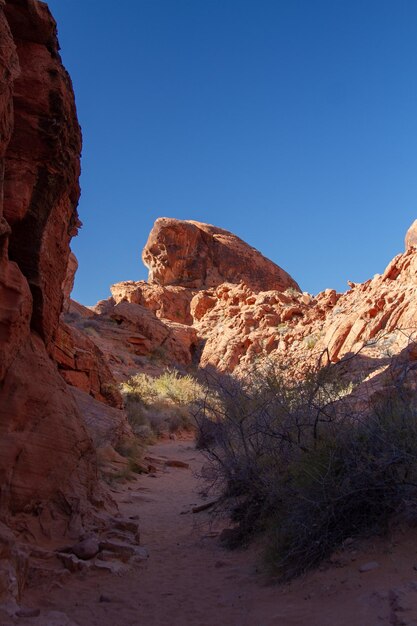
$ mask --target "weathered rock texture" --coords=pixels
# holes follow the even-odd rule
[[[200,288],[215,287],[225,282],[236,283],[243,281],[254,290],[262,290],[273,289],[281,291],[291,287],[299,291],[297,283],[282,269],[266,258],[259,252],[228,231],[201,222],[179,220],[168,218],[161,218],[156,221],[150,234],[142,255],[143,261],[149,270],[149,283],[164,285],[179,285],[190,288]]]
[[[337,362],[343,357],[360,352],[362,357],[377,359],[387,358],[399,352],[411,341],[415,341],[417,326],[417,311],[415,305],[417,282],[417,251],[410,248],[405,254],[399,255],[389,264],[384,273],[362,284],[352,284],[351,289],[343,294],[338,294],[333,290],[327,290],[313,297],[308,294],[282,294],[272,291],[267,291],[256,294],[243,286],[223,285],[212,292],[201,293],[194,297],[191,306],[195,316],[195,326],[199,335],[206,339],[200,365],[211,365],[226,371],[232,371],[250,366],[255,360],[269,359],[282,362],[291,359],[301,367],[312,363],[324,352],[328,361]]]
[[[68,261],[65,278],[62,284],[63,300],[63,309],[65,312],[69,311],[70,305],[70,296],[74,285],[75,277],[78,267],[78,261],[76,257],[72,251],[68,257]]]
[[[56,36],[56,26],[46,4],[28,0],[5,2],[4,13],[10,27],[18,65],[13,63],[15,78],[13,82],[13,117],[11,121],[13,128],[5,155],[4,196],[3,214],[12,230],[9,240],[9,258],[18,264],[30,287],[33,299],[31,325],[41,336],[50,352],[58,317],[62,307],[62,283],[66,275],[70,239],[76,233],[79,223],[76,210],[79,194],[79,184],[81,138],[70,80],[61,63]]]
[[[108,390],[115,390],[116,384],[112,377],[119,381],[123,381],[140,370],[155,374],[160,371],[162,366],[176,365],[185,367],[191,365],[198,345],[197,332],[192,326],[156,316],[155,311],[135,302],[122,299],[117,303],[111,298],[85,313],[84,308],[72,302],[70,313],[64,317],[66,322],[62,326],[57,356],[62,372],[67,382],[90,393],[94,397],[114,406],[119,406],[110,396]],[[86,353],[93,355],[93,345],[98,349],[91,360]],[[82,361],[73,358],[77,352],[82,355]],[[100,381],[99,390],[91,384],[95,381]],[[113,398],[119,397],[117,390]],[[103,359],[107,365],[103,365]]]
[[[406,251],[412,247],[417,248],[417,220],[415,220],[408,230],[406,234],[405,241],[405,245]]]
[[[150,269],[151,282],[122,282],[111,287],[112,297],[88,311],[89,318],[78,325],[95,324],[91,338],[102,350],[113,373],[120,379],[139,371],[157,371],[167,365],[184,366],[192,364],[238,374],[264,362],[293,363],[300,372],[318,361],[335,363],[358,352],[361,358],[353,362],[362,369],[357,376],[362,379],[372,371],[388,366],[391,356],[402,353],[409,343],[415,341],[417,330],[417,314],[415,304],[417,289],[416,221],[406,235],[406,252],[395,257],[383,273],[362,284],[349,283],[350,289],[342,295],[329,288],[315,296],[300,292],[289,278],[288,289],[276,288],[276,278],[282,271],[229,233],[206,225],[163,218],[157,221],[146,245],[143,255]],[[252,272],[252,261],[261,267],[260,273]],[[117,323],[111,328],[110,321]]]
[[[76,208],[79,194],[78,184],[81,142],[71,83],[59,57],[55,23],[45,3],[32,0],[0,0],[0,368],[0,521],[14,528],[14,518],[19,515],[19,530],[23,538],[26,525],[46,529],[50,519],[49,532],[61,518],[61,531],[79,532],[96,484],[96,455],[79,411],[69,389],[51,358],[63,300],[62,288],[70,252],[69,243],[79,224]],[[0,533],[0,564],[9,563],[4,577],[0,572],[0,599],[17,600],[23,583],[21,559],[14,551],[13,543],[7,533]]]
[[[91,309],[84,309],[72,301],[66,320],[71,327],[87,334],[104,355],[112,372],[119,381],[139,371],[158,372],[162,367],[172,365],[183,367],[197,364],[205,338],[198,334],[194,309],[192,303],[208,290],[212,291],[227,281],[240,288],[249,289],[256,293],[265,288],[274,289],[279,293],[288,289],[292,292],[299,293],[299,286],[287,273],[237,237],[227,231],[198,222],[161,218],[156,221],[143,252],[143,258],[150,270],[150,282],[140,281],[127,281],[111,286],[112,297],[99,303]],[[81,383],[81,376],[79,385],[71,374],[73,384],[86,390],[86,385]]]
[[[126,281],[111,286],[111,291],[113,299],[116,304],[123,301],[139,304],[154,312],[158,318],[178,322],[192,326],[193,320],[190,311],[190,305],[192,297],[199,291],[196,289],[190,289],[186,287],[169,285],[163,286],[156,284],[150,284],[145,281],[133,282],[135,281]]]
[[[109,368],[101,351],[93,341],[83,332],[60,321],[55,342],[54,356],[62,376],[67,383],[84,391],[97,400],[116,408],[122,408],[123,402],[115,380]]]

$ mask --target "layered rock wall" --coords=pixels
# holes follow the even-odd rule
[[[24,514],[31,525],[48,515],[66,520],[64,527],[78,533],[88,501],[92,499],[96,480],[96,458],[91,441],[73,397],[51,357],[63,301],[62,285],[70,252],[69,243],[79,224],[76,207],[79,195],[78,179],[80,168],[81,133],[77,120],[71,82],[61,62],[55,24],[46,4],[32,0],[0,0],[0,222],[0,519],[11,527],[15,516]],[[0,599],[11,590],[6,579],[0,575]],[[0,562],[5,550],[10,552],[10,541],[0,540]],[[19,531],[24,534],[25,523],[20,518]]]

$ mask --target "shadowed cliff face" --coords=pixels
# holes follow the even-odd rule
[[[81,133],[77,120],[71,83],[59,57],[55,23],[46,4],[32,0],[0,1],[0,206],[0,519],[13,527],[12,516],[22,512],[34,523],[41,518],[66,519],[65,528],[79,529],[96,481],[95,453],[72,396],[51,358],[63,300],[62,287],[70,252],[69,243],[79,224],[76,208],[79,195],[78,179],[80,168]],[[0,598],[17,594],[8,575],[0,570]],[[10,540],[0,534],[0,559],[11,555]],[[25,528],[21,520],[20,532]]]
[[[62,307],[62,283],[65,277],[71,237],[77,232],[78,218],[76,210],[79,194],[81,135],[76,114],[71,82],[60,61],[56,36],[56,26],[45,3],[23,1],[6,3],[4,9],[16,50],[17,59],[20,69],[13,82],[13,130],[7,147],[5,159],[4,196],[3,214],[12,229],[9,241],[9,258],[18,264],[30,287],[33,299],[31,327],[41,335],[49,350],[57,324],[57,319]]]

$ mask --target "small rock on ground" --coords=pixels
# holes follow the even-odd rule
[[[357,570],[361,573],[365,573],[376,569],[380,567],[379,563],[375,561],[371,561],[362,565]]]

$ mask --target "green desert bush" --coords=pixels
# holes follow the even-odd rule
[[[273,368],[252,374],[242,381],[219,377],[215,383],[221,399],[222,412],[213,423],[216,407],[211,407],[210,416],[203,410],[198,419],[203,435],[203,448],[210,461],[223,506],[235,523],[234,531],[229,535],[231,545],[245,544],[257,533],[264,533],[267,547],[266,558],[271,569],[283,579],[290,579],[317,565],[350,537],[361,537],[386,530],[394,515],[400,515],[414,519],[417,512],[417,408],[414,396],[404,384],[392,387],[378,403],[361,404],[352,392],[352,385],[341,382],[336,365],[312,372],[300,381],[289,380],[283,373]],[[209,438],[207,422],[213,422]]]
[[[170,369],[166,371],[158,377],[152,377],[146,374],[137,374],[121,385],[121,390],[124,397],[129,421],[135,433],[145,439],[152,440],[165,432],[172,433],[181,430],[189,430],[195,427],[194,415],[197,410],[197,401],[201,401],[206,396],[206,389],[191,375],[181,375],[178,371]]]

